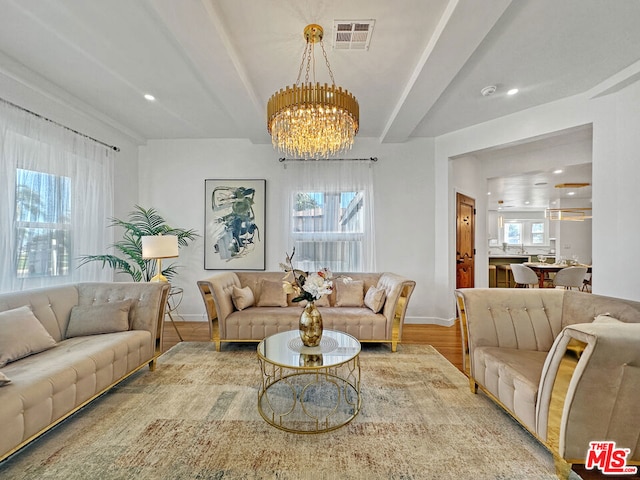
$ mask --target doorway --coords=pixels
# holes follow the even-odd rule
[[[456,288],[474,288],[475,264],[475,218],[476,214],[475,203],[475,199],[457,192],[456,197]]]

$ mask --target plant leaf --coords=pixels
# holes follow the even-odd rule
[[[78,268],[91,262],[100,261],[103,267],[108,266],[120,272],[130,275],[134,281],[150,280],[154,276],[156,268],[156,261],[142,258],[142,236],[164,234],[178,237],[179,246],[188,246],[189,242],[200,236],[195,229],[180,229],[169,226],[164,218],[153,208],[146,209],[136,204],[133,211],[129,212],[128,220],[119,219],[114,217],[109,219],[109,227],[115,227],[124,229],[121,239],[108,247],[116,251],[117,255],[88,255],[80,256]],[[163,270],[163,274],[169,279],[177,274],[178,265],[173,264]]]

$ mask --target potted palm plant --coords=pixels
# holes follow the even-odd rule
[[[124,229],[122,240],[115,242],[110,246],[120,255],[106,254],[81,256],[78,268],[90,262],[102,262],[102,267],[109,266],[117,271],[115,272],[128,274],[135,282],[148,281],[155,275],[156,261],[142,258],[142,244],[141,237],[153,235],[173,235],[177,237],[179,247],[186,246],[198,236],[195,229],[186,230],[169,226],[164,218],[153,208],[145,209],[137,204],[129,214],[127,221],[116,218],[111,218],[109,227],[120,227]],[[177,265],[172,264],[163,268],[161,273],[169,280],[176,275]]]

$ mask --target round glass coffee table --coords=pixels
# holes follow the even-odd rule
[[[262,378],[258,394],[258,410],[265,421],[277,428],[293,433],[319,433],[331,431],[346,425],[356,417],[361,407],[360,384],[360,368],[359,355],[362,347],[356,338],[346,333],[330,330],[324,330],[320,345],[316,347],[307,347],[302,344],[298,329],[269,336],[260,342],[257,349]]]

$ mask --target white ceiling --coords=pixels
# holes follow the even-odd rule
[[[514,145],[504,145],[472,153],[475,158],[486,165],[493,164],[492,171],[500,170],[501,175],[487,179],[487,210],[518,211],[542,211],[548,208],[574,207],[591,208],[592,190],[592,167],[590,155],[586,158],[567,153],[562,146],[577,145],[586,153],[591,150],[592,136],[592,125],[584,125]],[[584,183],[589,185],[577,188],[555,187],[559,184]]]
[[[487,193],[490,197],[488,203],[488,210],[517,211],[540,211],[549,208],[554,209],[568,206],[567,201],[572,200],[570,207],[591,208],[592,185],[591,187],[592,172],[591,163],[564,166],[560,168],[530,172],[504,177],[496,177],[487,180],[488,189]],[[588,184],[582,187],[566,188],[559,185],[573,184]]]
[[[640,0],[321,0],[0,0],[0,73],[31,86],[73,99],[74,107],[89,112],[142,143],[149,139],[174,138],[246,138],[255,143],[269,143],[265,125],[267,100],[275,91],[295,81],[304,45],[301,32],[307,23],[318,23],[325,28],[326,47],[337,84],[351,91],[360,102],[361,120],[360,136],[377,138],[382,142],[402,142],[412,137],[435,136],[573,94],[585,92],[616,73],[640,61]],[[330,38],[334,20],[376,20],[369,51],[332,50]],[[495,84],[498,90],[491,98],[480,95],[481,88]],[[318,62],[318,81],[329,81],[322,64]],[[152,104],[142,97],[147,92],[158,98]],[[521,91],[509,98],[506,90],[515,86]]]

